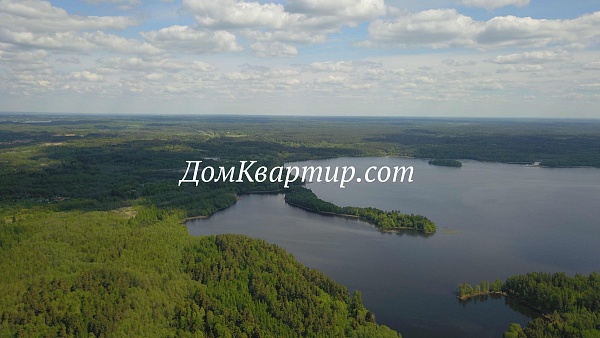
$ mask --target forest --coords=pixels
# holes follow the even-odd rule
[[[237,235],[191,237],[181,223],[182,212],[168,212],[155,207],[136,207],[105,211],[79,211],[55,212],[40,207],[21,212],[15,221],[3,222],[0,246],[0,337],[109,337],[126,336],[149,337],[371,337],[399,337],[396,333],[384,326],[375,325],[375,316],[363,307],[360,292],[349,293],[345,287],[334,282],[318,271],[304,267],[281,248],[259,240]]]
[[[407,214],[402,213],[396,210],[386,211],[370,207],[366,208],[354,207],[340,207],[332,203],[320,200],[310,189],[300,186],[292,186],[285,194],[285,201],[289,204],[313,212],[355,217],[372,224],[378,228],[384,230],[391,230],[412,229],[422,231],[426,233],[433,233],[436,229],[435,223],[421,215]]]
[[[464,300],[470,297],[486,295],[492,293],[502,294],[508,297],[514,298],[525,305],[543,314],[532,320],[523,328],[518,324],[511,324],[508,331],[504,334],[504,338],[541,337],[600,337],[600,274],[593,272],[588,276],[577,274],[571,278],[564,273],[549,273],[533,272],[527,274],[508,277],[504,283],[497,279],[494,283],[483,281],[475,286],[465,283],[459,284],[457,295],[460,300]]]
[[[600,122],[540,121],[349,118],[319,118],[244,116],[148,116],[29,114],[2,114],[0,122],[0,336],[29,337],[79,336],[84,337],[141,336],[252,337],[328,337],[398,337],[398,333],[376,323],[375,315],[362,305],[360,292],[348,290],[317,271],[302,266],[281,248],[242,236],[191,237],[181,222],[189,217],[209,216],[234,204],[239,193],[281,190],[279,184],[248,182],[213,182],[200,185],[177,185],[189,160],[202,160],[205,165],[226,166],[239,164],[239,160],[257,160],[260,166],[276,167],[287,162],[324,158],[363,156],[402,156],[530,163],[537,161],[549,166],[600,166]],[[534,320],[523,331],[564,332],[548,323],[566,323],[571,327],[584,327],[578,322],[597,323],[597,275],[587,277],[596,293],[580,293],[579,286],[573,286],[574,306],[569,294],[539,293],[538,307],[552,312],[552,321]],[[423,216],[366,208],[341,208],[341,213],[358,216],[383,228],[411,227],[431,232],[433,224]],[[313,197],[299,187],[287,193],[290,199],[300,196],[309,209],[338,211],[336,206]],[[567,280],[554,284],[547,280],[541,290],[554,290]],[[510,284],[512,290],[536,280],[528,277],[526,281]],[[595,308],[577,299],[595,302]]]

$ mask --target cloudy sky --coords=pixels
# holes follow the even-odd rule
[[[600,118],[600,0],[428,0],[420,1],[390,0],[278,0],[263,1],[221,0],[144,1],[140,0],[0,0],[0,112],[67,112],[100,113],[357,115],[375,116],[556,117]]]

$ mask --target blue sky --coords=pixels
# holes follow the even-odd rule
[[[0,112],[38,112],[193,114],[231,114],[385,116],[535,117],[600,118],[600,2],[588,0],[571,1],[499,0],[443,0],[421,1],[383,0],[293,0],[277,1],[209,0],[153,1],[128,0],[41,1],[35,0],[0,0]]]

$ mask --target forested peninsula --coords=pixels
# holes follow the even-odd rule
[[[354,207],[340,207],[332,203],[320,200],[310,189],[300,186],[293,186],[285,193],[285,201],[289,204],[313,212],[349,217],[354,217],[374,225],[378,228],[384,230],[395,230],[410,229],[422,231],[426,233],[432,233],[436,231],[435,223],[421,215],[408,214],[404,214],[398,211],[385,211],[375,208],[370,207],[366,208]]]

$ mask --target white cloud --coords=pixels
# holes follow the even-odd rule
[[[84,33],[83,35],[86,39],[88,41],[93,44],[95,48],[100,48],[116,52],[128,54],[154,55],[162,53],[161,50],[150,44],[140,42],[136,40],[127,39],[119,36],[98,31],[93,33]]]
[[[276,42],[257,42],[253,43],[250,47],[255,55],[262,57],[289,57],[294,56],[298,54],[298,50],[294,46],[275,41]]]
[[[143,71],[143,72],[160,70],[165,71],[198,71],[202,72],[211,71],[215,69],[212,65],[200,61],[188,62],[183,62],[166,59],[145,59],[137,57],[124,58],[120,57],[116,57],[114,58],[102,58],[97,61],[98,65],[103,69],[111,71],[111,69],[118,70]]]
[[[12,70],[19,71],[28,71],[45,72],[51,68],[51,67],[47,60],[48,52],[42,50],[30,51],[12,50],[9,48],[5,48],[0,43],[0,64],[8,65]]]
[[[91,72],[87,71],[83,71],[81,72],[75,72],[71,74],[71,77],[76,80],[94,82],[100,82],[104,80],[104,76]]]
[[[154,45],[166,50],[190,53],[205,53],[234,52],[240,51],[243,49],[237,44],[235,35],[228,32],[220,30],[216,31],[199,31],[187,26],[179,26],[178,25],[168,27],[155,31],[144,32],[140,34],[148,41]]]
[[[446,59],[442,61],[442,63],[448,66],[455,67],[472,66],[477,64],[478,63],[472,60],[460,60]]]
[[[528,64],[518,65],[510,64],[506,64],[501,67],[497,72],[499,73],[520,72],[539,72],[545,70],[544,66],[537,64]]]
[[[67,13],[64,9],[52,6],[50,2],[46,1],[28,0],[0,0],[0,26],[9,30],[18,32],[49,33],[84,30],[109,29],[121,30],[140,23],[132,18],[120,16],[80,16]]]
[[[314,81],[319,84],[341,84],[345,82],[346,82],[346,77],[341,76],[329,75],[325,77],[322,77],[318,78]]]
[[[285,11],[283,5],[273,3],[261,4],[257,2],[247,2],[232,0],[224,0],[220,1],[208,0],[183,0],[182,3],[184,8],[194,13],[198,23],[204,26],[238,28],[256,27],[271,28],[280,28],[290,21],[297,20],[301,15],[291,15]]]
[[[574,19],[551,20],[547,19],[534,19],[529,17],[501,16],[495,17],[487,21],[477,21],[472,18],[459,13],[454,9],[435,9],[414,13],[407,13],[399,15],[394,19],[379,19],[372,22],[369,26],[369,33],[372,39],[363,45],[377,45],[403,47],[418,47],[441,48],[461,47],[481,49],[489,49],[510,47],[529,48],[535,48],[551,46],[569,46],[575,44],[582,46],[595,46],[600,40],[600,32],[597,28],[600,24],[600,12],[583,15]]]
[[[470,47],[474,45],[473,37],[481,30],[481,24],[469,17],[461,14],[453,9],[437,9],[433,10],[428,10],[416,13],[412,13],[398,16],[395,20],[391,21],[378,19],[369,25],[369,33],[375,42],[382,44],[387,44],[405,47],[416,46],[425,46],[433,48],[464,47]]]
[[[377,68],[381,66],[380,64],[372,62],[360,61],[327,61],[325,62],[315,62],[305,65],[301,65],[305,70],[313,72],[335,72],[350,73],[355,72],[358,68],[362,67],[373,68]]]
[[[382,0],[310,0],[287,0],[286,9],[291,12],[300,13],[316,16],[335,16],[345,18],[346,20],[359,21],[373,18],[385,14],[386,10],[385,2]]]
[[[507,55],[503,55],[497,56],[489,60],[490,62],[498,64],[518,64],[522,63],[535,64],[545,63],[549,62],[566,61],[572,60],[572,55],[566,51],[563,50],[559,51],[546,50],[544,51],[534,51]]]
[[[483,8],[488,10],[492,10],[498,8],[508,6],[515,6],[520,7],[527,6],[531,0],[462,0],[461,3],[466,6],[473,7]]]
[[[49,1],[42,1],[24,0],[20,1],[8,0],[0,0],[0,43],[10,44],[22,48],[33,48],[47,50],[87,52],[96,49],[120,53],[157,54],[162,52],[151,45],[142,43],[138,41],[124,38],[114,34],[106,33],[102,30],[121,30],[139,24],[138,20],[122,16],[83,16],[70,14],[62,8],[54,7]]]
[[[471,88],[472,90],[481,91],[495,91],[504,89],[504,85],[495,80],[491,79],[486,79],[488,80],[484,80],[479,83],[472,85]]]
[[[303,0],[290,0],[284,5],[272,2],[263,3],[234,0],[215,1],[211,0],[182,0],[183,8],[192,13],[195,17],[198,25],[206,28],[235,30],[246,37],[256,42],[307,43],[321,43],[325,41],[328,34],[337,32],[344,26],[356,26],[360,23],[385,14],[386,8],[383,0],[333,0],[325,1]],[[265,45],[257,45],[255,49],[259,49]]]
[[[600,70],[600,61],[596,61],[588,63],[587,63],[584,68],[588,70]]]

